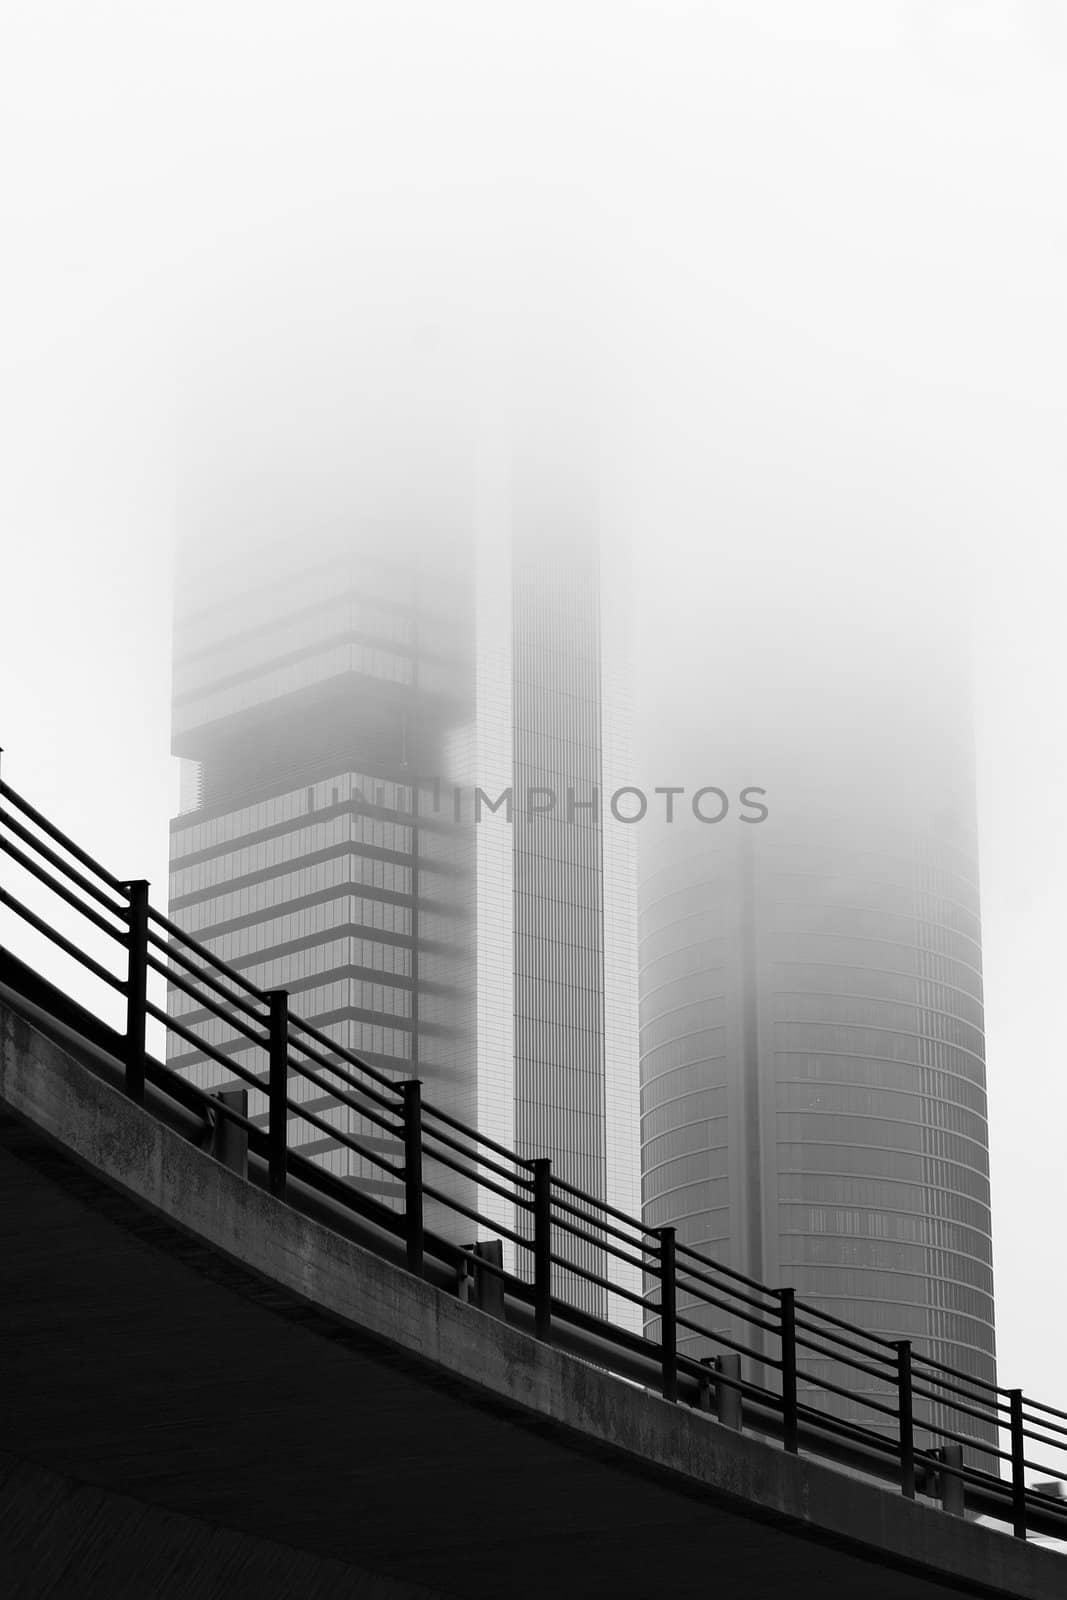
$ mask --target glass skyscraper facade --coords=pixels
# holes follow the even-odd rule
[[[329,525],[308,527],[298,491],[271,494],[263,525],[243,547],[208,520],[180,542],[176,590],[173,749],[184,760],[183,808],[171,825],[171,917],[262,988],[288,988],[293,1012],[396,1078],[421,1077],[428,1098],[526,1156],[551,1156],[556,1172],[631,1212],[638,1208],[635,892],[631,842],[625,830],[604,828],[599,796],[626,760],[625,629],[618,579],[602,565],[596,481],[563,461],[522,456],[477,477],[436,468],[415,493],[396,484]],[[388,1199],[396,1185],[311,1125],[292,1121],[290,1144]],[[170,1010],[202,1038],[262,1072],[262,1054],[171,991]],[[225,1069],[179,1040],[171,1060],[207,1086],[225,1082]],[[352,1112],[323,1096],[310,1107],[335,1126],[374,1140]],[[502,1198],[483,1190],[477,1208],[511,1228],[517,1222]],[[589,1309],[606,1309],[602,1291],[582,1286]],[[451,1217],[449,1231],[477,1231]]]
[[[887,1339],[908,1339],[932,1357],[992,1382],[996,1374],[976,818],[966,699],[930,681],[920,717],[908,715],[898,687],[872,683],[829,712],[808,678],[783,717],[754,695],[751,724],[722,739],[713,776],[739,773],[766,788],[767,820],[743,823],[736,807],[717,825],[688,820],[646,836],[640,883],[640,951],[643,1211],[648,1225],[676,1224],[680,1237],[769,1285],[792,1285],[808,1302]],[[884,1384],[802,1351],[802,1372],[884,1400]],[[838,1415],[878,1425],[870,1410],[801,1382],[801,1398]],[[775,1358],[778,1342],[726,1317],[717,1328]],[[975,1436],[969,1418],[938,1406],[932,1419]],[[715,1343],[689,1333],[684,1345],[695,1356],[719,1353]]]

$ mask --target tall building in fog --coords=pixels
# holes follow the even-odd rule
[[[736,801],[722,822],[702,825],[681,807],[679,824],[645,833],[639,892],[643,1209],[649,1225],[677,1224],[679,1236],[770,1285],[791,1285],[815,1305],[885,1337],[903,1339],[980,1379],[996,1379],[976,820],[969,700],[941,654],[925,655],[904,628],[822,627],[818,613],[805,622],[802,598],[784,661],[759,664],[759,635],[748,640],[749,669],[714,674],[700,718],[664,736],[656,757],[674,782],[681,750],[693,783],[764,786],[770,815],[760,823],[741,822]],[[804,1354],[803,1370],[878,1395],[878,1383]],[[878,1418],[847,1400],[821,1393],[813,1403],[874,1425]],[[690,1354],[708,1354],[717,1347],[690,1333]],[[730,1332],[760,1348],[759,1337],[735,1322]]]
[[[559,1174],[632,1213],[637,1210],[636,888],[629,832],[603,827],[599,804],[582,805],[622,779],[627,759],[624,608],[603,562],[596,478],[563,452],[524,453],[475,479],[463,457],[380,464],[325,485],[270,470],[255,484],[197,499],[186,511],[178,549],[174,638],[173,748],[184,766],[182,809],[171,825],[171,917],[262,988],[287,987],[293,1011],[396,1078],[421,1077],[427,1098],[525,1156],[550,1155]],[[292,1124],[291,1144],[388,1198],[395,1187],[311,1124]],[[200,1036],[260,1072],[263,1059],[221,1023],[195,1015]],[[217,1064],[178,1041],[171,1062],[213,1086],[226,1076]],[[367,1136],[352,1112],[325,1099],[312,1107],[338,1127]],[[483,1190],[478,1205],[498,1220],[517,1225],[502,1201]],[[175,990],[170,1009],[189,1023],[189,1002]],[[590,1309],[603,1309],[601,1290],[582,1286]]]

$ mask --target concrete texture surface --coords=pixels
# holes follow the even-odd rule
[[[801,1593],[925,1600],[959,1593],[1050,1600],[1067,1592],[1064,1558],[860,1481],[636,1389],[466,1305],[266,1195],[138,1108],[5,1003],[0,1006],[0,1238],[5,1279],[0,1341],[5,1373],[0,1538],[22,1594],[472,1596],[743,1596],[751,1600]],[[138,1591],[137,1550],[173,1563]],[[78,1561],[90,1562],[94,1587],[70,1587]]]

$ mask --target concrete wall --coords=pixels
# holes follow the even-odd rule
[[[706,1596],[711,1582],[755,1600],[801,1590],[922,1600],[958,1592],[1048,1600],[1064,1591],[1062,1558],[857,1480],[643,1392],[488,1317],[268,1197],[135,1106],[2,1002],[0,1009],[0,1246],[10,1288],[1,1332],[9,1392],[3,1445],[28,1468],[247,1539],[250,1565],[267,1539],[314,1559],[452,1596]],[[35,1536],[78,1545],[70,1520],[49,1511],[45,1493]],[[363,1579],[323,1568],[321,1593],[411,1593],[358,1586]],[[16,1502],[27,1504],[15,1471]]]

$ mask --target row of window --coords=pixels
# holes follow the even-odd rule
[[[960,1043],[932,1039],[912,1032],[884,1027],[862,1027],[842,1020],[838,1022],[801,1021],[777,1022],[774,1027],[774,1052],[811,1052],[819,1054],[847,1053],[852,1056],[879,1058],[889,1061],[936,1065],[984,1083],[984,1056],[981,1037],[977,1039],[978,1049],[972,1049]]]
[[[933,1253],[920,1244],[849,1237],[788,1235],[781,1238],[781,1268],[846,1267],[868,1270],[883,1270],[937,1280],[937,1295],[942,1295],[947,1306],[956,1309],[963,1305],[959,1291],[973,1289],[991,1300],[993,1287],[992,1269],[988,1260],[975,1259],[967,1255]]]
[[[928,976],[870,967],[808,961],[775,962],[773,990],[788,997],[797,994],[852,996],[867,999],[896,1001],[962,1018],[979,1027],[983,1022],[983,1010],[980,1002],[973,994],[946,984],[937,984]]]
[[[921,1179],[910,1179],[902,1175],[882,1178],[865,1177],[844,1173],[780,1171],[777,1177],[780,1203],[854,1206],[923,1212],[936,1206],[946,1220],[974,1227],[986,1234],[991,1230],[987,1183],[985,1196],[963,1192],[957,1182],[952,1188],[933,1190]]]
[[[791,902],[774,904],[771,911],[773,931],[777,934],[827,934],[850,939],[868,939],[935,951],[964,963],[980,967],[980,925],[976,915],[961,917],[958,908],[930,906],[923,917],[910,895],[896,908],[873,909],[862,905]]]
[[[409,826],[358,813],[335,816],[326,821],[311,824],[172,871],[170,875],[170,896],[173,900],[281,865],[330,849],[366,845],[410,856],[412,831]]]
[[[640,1047],[642,1056],[660,1046],[674,1042],[684,1037],[720,1028],[724,1022],[727,1010],[725,996],[712,996],[695,1003],[685,1004],[663,1016],[648,1020],[640,1029]]]
[[[695,1090],[715,1086],[716,1082],[724,1081],[727,1066],[725,1046],[725,1029],[720,1027],[673,1040],[650,1051],[642,1052],[641,1067],[641,1110],[650,1110]]]
[[[643,1200],[652,1200],[670,1191],[688,1194],[694,1188],[708,1188],[708,1182],[726,1184],[729,1173],[729,1152],[725,1139],[716,1148],[705,1148],[696,1153],[673,1159],[666,1159],[654,1167],[643,1163],[642,1186]],[[685,1205],[685,1210],[693,1210],[693,1206]],[[670,1156],[671,1152],[668,1145],[665,1153]]]
[[[345,856],[309,866],[188,905],[172,908],[172,913],[185,931],[195,933],[201,929],[258,913],[344,885],[351,884],[411,896],[411,870],[396,863],[352,855]]]
[[[667,1133],[645,1139],[642,1148],[642,1170],[649,1175],[663,1164],[671,1164],[689,1155],[702,1155],[708,1158],[690,1176],[718,1176],[727,1170],[727,1161],[718,1154],[727,1148],[727,1121],[723,1115],[703,1121],[695,1121],[673,1129]],[[688,1181],[684,1176],[680,1181]]]
[[[912,1061],[894,1061],[876,1057],[853,1056],[837,1052],[817,1054],[780,1051],[775,1054],[776,1073],[780,1083],[795,1085],[841,1085],[903,1091],[925,1095],[932,1102],[965,1106],[984,1120],[986,1111],[985,1083],[974,1081],[975,1061],[970,1055],[961,1058],[971,1070],[966,1077],[942,1068],[937,1069]],[[928,1044],[918,1053],[923,1056],[930,1048]],[[948,1049],[937,1045],[936,1050]]]
[[[778,1207],[779,1229],[783,1236],[789,1234],[848,1236],[865,1239],[893,1240],[930,1247],[952,1235],[948,1256],[972,1256],[981,1261],[989,1261],[990,1237],[978,1227],[955,1222],[942,1236],[943,1225],[923,1212],[891,1209],[889,1205],[856,1207],[786,1203]]]
[[[230,963],[241,962],[246,976],[249,969],[247,956],[260,953],[272,956],[281,947],[287,957],[305,956],[310,963],[295,974],[299,977],[345,964],[410,978],[412,969],[412,950],[409,945],[352,936],[343,930],[360,923],[355,916],[345,915],[340,921],[315,930],[306,927],[306,911],[291,914],[209,939],[207,943],[221,959]],[[304,951],[287,951],[284,947],[324,936],[339,929],[343,932],[340,938],[310,945]],[[352,900],[346,899],[306,910],[336,909],[340,914],[354,909]],[[368,906],[381,908],[386,902],[365,902]],[[333,954],[340,947],[345,953],[335,960]]]
[[[835,993],[784,995],[778,992],[774,996],[775,1023],[782,1024],[809,1022],[857,1027],[872,1026],[905,1034],[922,1035],[971,1051],[979,1057],[984,1054],[984,1035],[982,1029],[956,1016],[874,997],[845,996]]]
[[[921,928],[917,929],[907,941],[826,934],[778,934],[773,941],[774,960],[785,965],[790,963],[829,964],[840,969],[856,971],[870,970],[938,981],[981,999],[982,989],[980,968],[971,961],[933,953],[927,949]]]
[[[733,969],[734,945],[725,936],[701,940],[653,957],[642,942],[640,973],[642,994],[647,1000],[662,989],[672,990],[687,979],[695,977],[702,981],[706,990],[711,987],[722,988],[726,981],[725,974]]]
[[[989,1177],[972,1164],[953,1164],[910,1153],[886,1152],[868,1149],[859,1154],[840,1147],[824,1145],[819,1147],[779,1146],[778,1188],[781,1200],[809,1200],[831,1203],[858,1203],[932,1206],[937,1191],[943,1191],[944,1216],[988,1227]],[[899,1199],[884,1187],[890,1185],[899,1192]]]
[[[345,1009],[358,1009],[395,1017],[410,1017],[412,1013],[412,989],[344,976],[299,992],[292,997],[293,1011],[312,1023],[320,1014]],[[235,1027],[215,1016],[210,1016],[192,1025],[199,1038],[216,1048],[245,1036],[241,1027]],[[179,991],[172,991],[168,1002],[168,1013],[179,1020],[197,1008],[191,998]]]
[[[410,1029],[401,1029],[358,1019],[344,1019],[343,1023],[323,1024],[317,1014],[304,1013],[306,1019],[334,1039],[343,1048],[359,1055],[395,1059],[402,1062],[410,1061],[412,1053],[412,1033]],[[181,1071],[203,1064],[204,1059],[187,1042],[172,1036],[168,1042],[168,1060]],[[227,1059],[242,1065],[252,1072],[261,1073],[265,1070],[265,1054],[261,1047],[251,1045],[246,1048],[226,1051]],[[226,1080],[226,1068],[209,1060],[206,1069],[208,1076],[207,1087]],[[218,1048],[227,1042],[207,1039]]]
[[[732,932],[727,920],[725,903],[711,908],[702,903],[694,907],[690,915],[674,917],[669,911],[663,919],[654,916],[652,906],[642,897],[639,921],[639,960],[643,974],[659,963],[668,964],[674,959],[690,959],[692,953],[708,952],[710,964],[716,964],[719,954],[724,954],[731,948]]]
[[[646,1140],[712,1117],[720,1117],[726,1115],[727,1091],[724,1083],[699,1088],[643,1111],[641,1119],[641,1137]],[[663,1083],[663,1078],[656,1081],[656,1087]],[[642,1093],[642,1106],[646,1104]]]
[[[822,1296],[869,1302],[873,1300],[892,1301],[898,1297],[926,1305],[927,1275],[921,1271],[915,1274],[910,1287],[905,1289],[900,1275],[862,1267],[837,1267],[805,1266],[796,1282],[798,1292],[813,1299]],[[989,1293],[958,1283],[941,1285],[949,1300],[948,1309],[953,1316],[970,1318],[988,1325],[992,1320],[992,1301]]]
[[[226,635],[192,658],[175,660],[174,686],[176,697],[187,697],[197,689],[208,691],[223,679],[276,663],[280,658],[335,640],[345,643],[345,635],[362,634],[366,642],[412,648],[416,625],[409,609],[350,595],[332,599],[310,611],[282,613],[269,631],[249,630]]]
[[[208,722],[222,719],[349,672],[359,672],[383,681],[404,684],[413,683],[414,668],[411,657],[368,646],[347,644],[326,648],[313,656],[273,668],[267,667],[253,678],[214,692],[208,691],[194,702],[174,707],[173,717],[174,733],[179,734]]]
[[[980,1002],[968,993],[903,973],[809,963],[805,965],[779,963],[773,995],[776,1019],[860,1022],[871,1022],[925,1032],[975,1050],[982,1036],[983,1012]],[[738,976],[722,965],[672,977],[655,987],[642,985],[641,1016],[647,1026],[667,1017],[674,1028],[687,1030],[688,1008],[694,1005],[724,1005],[723,991],[727,983],[736,984]]]
[[[828,1084],[824,1082],[779,1082],[777,1092],[777,1103],[780,1111],[835,1113],[886,1118],[957,1132],[984,1145],[987,1138],[987,1123],[984,1115],[962,1105],[934,1098],[916,1081],[910,1094],[848,1083]]]
[[[347,772],[217,816],[177,827],[171,831],[171,861],[264,831],[293,820],[311,815],[317,810],[341,804],[372,807],[410,815],[412,808],[412,791],[410,787],[356,773]]]

